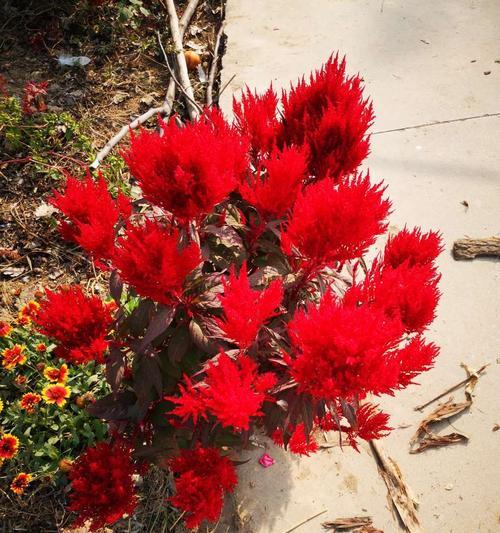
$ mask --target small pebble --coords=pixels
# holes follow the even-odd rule
[[[453,484],[448,484],[445,486],[445,490],[449,491],[453,490],[454,486]]]

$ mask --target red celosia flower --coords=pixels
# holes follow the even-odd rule
[[[0,436],[0,459],[11,459],[17,454],[19,446],[19,439],[13,435],[9,433],[5,433]]]
[[[403,388],[412,383],[414,378],[421,373],[430,369],[433,365],[435,359],[439,352],[439,348],[434,343],[426,343],[422,337],[418,336],[413,338],[410,342],[400,349],[391,354],[391,357],[398,361],[400,372],[398,380],[399,386]]]
[[[10,488],[13,492],[19,495],[22,495],[29,484],[32,480],[32,475],[27,473],[22,472],[15,476],[15,477],[11,483]]]
[[[377,306],[384,310],[389,317],[399,319],[407,331],[414,331],[421,332],[431,323],[435,316],[435,311],[440,294],[437,286],[439,279],[432,265],[410,267],[406,261],[396,269],[388,268],[375,268],[368,279],[367,290],[369,295],[368,299],[372,306]]]
[[[22,103],[22,110],[25,115],[31,115],[37,112],[43,112],[47,110],[47,107],[44,98],[47,94],[48,81],[44,81],[39,83],[33,82],[27,82],[24,88],[24,91]]]
[[[45,378],[54,383],[66,383],[68,376],[68,367],[66,364],[62,364],[60,368],[54,367],[44,367],[43,374]]]
[[[177,405],[169,414],[179,416],[185,421],[191,416],[195,424],[199,417],[207,418],[207,412],[216,417],[223,427],[233,427],[236,431],[248,430],[251,418],[262,414],[260,409],[266,398],[266,394],[276,383],[276,378],[273,373],[257,375],[257,366],[255,362],[246,356],[241,356],[235,361],[221,351],[216,363],[210,362],[207,367],[205,380],[193,386],[189,378],[185,378],[187,387],[180,385],[181,397],[165,397]]]
[[[11,348],[5,348],[2,353],[2,364],[6,370],[11,370],[18,365],[22,365],[26,362],[27,358],[26,354],[24,352],[25,348],[26,347],[18,344],[14,344]]]
[[[420,229],[416,228],[410,231],[406,228],[394,236],[389,238],[384,251],[384,264],[396,268],[404,263],[411,267],[429,265],[434,261],[442,250],[442,246],[440,236],[437,232],[430,231],[423,235]]]
[[[112,444],[102,442],[93,447],[87,449],[73,464],[69,474],[71,482],[70,504],[69,509],[77,513],[78,517],[74,525],[78,527],[89,521],[91,531],[96,531],[108,524],[112,524],[126,514],[132,515],[136,507],[137,499],[135,492],[133,477],[137,470],[131,460],[131,448],[122,442],[118,441]]]
[[[141,295],[167,305],[176,300],[182,293],[182,285],[187,275],[202,262],[199,248],[194,242],[181,250],[179,248],[179,231],[175,229],[168,229],[155,222],[146,220],[144,224],[139,226],[128,226],[125,235],[118,240],[114,261],[114,265],[118,270],[122,279],[128,283]]]
[[[112,198],[107,188],[106,182],[101,175],[96,181],[89,174],[85,180],[79,180],[73,177],[69,176],[63,193],[55,193],[51,203],[69,219],[60,223],[60,230],[63,237],[78,244],[90,254],[98,266],[103,267],[102,260],[110,259],[113,254],[115,235],[115,227],[120,217],[127,219],[131,213],[131,204],[127,197],[120,193],[116,201]]]
[[[390,392],[396,385],[399,372],[398,365],[386,357],[386,353],[395,346],[401,334],[401,327],[398,321],[388,319],[382,310],[365,306],[360,307],[345,305],[335,300],[331,293],[326,293],[318,307],[310,305],[306,311],[298,311],[288,325],[291,339],[297,356],[289,361],[291,373],[297,382],[300,391],[307,392],[318,398],[333,400],[338,397],[350,397],[356,394],[362,395],[371,392],[377,394]]]
[[[244,262],[237,278],[234,266],[230,270],[229,281],[224,283],[224,294],[219,297],[224,311],[224,318],[217,321],[219,326],[228,338],[236,342],[241,349],[247,349],[255,340],[261,326],[269,319],[276,315],[275,311],[282,301],[283,295],[283,288],[281,280],[275,280],[265,289],[261,291],[252,289],[249,282],[246,264]]]
[[[240,186],[240,192],[247,201],[257,208],[261,215],[268,219],[281,219],[293,205],[306,174],[306,153],[294,147],[285,148],[283,152],[275,151],[270,158],[263,161],[262,166],[265,170],[265,177],[262,167],[259,172],[260,176],[251,178],[250,182]]]
[[[388,427],[389,415],[377,409],[377,406],[367,403],[359,407],[356,412],[356,421],[353,427],[342,427],[342,431],[346,433],[350,444],[354,449],[358,451],[357,438],[369,441],[369,440],[378,439],[387,435],[392,428]]]
[[[205,111],[198,121],[191,122],[179,127],[174,116],[166,123],[160,122],[162,133],[143,131],[138,135],[132,135],[131,146],[124,156],[132,173],[139,183],[146,199],[172,213],[183,223],[193,219],[198,220],[212,211],[215,205],[225,200],[236,187],[247,167],[246,148],[239,134],[225,122],[220,111],[212,108]]]
[[[42,396],[44,400],[47,404],[54,404],[60,407],[64,406],[71,393],[71,389],[63,384],[56,384],[54,385],[49,385],[43,388],[42,392]]]
[[[371,186],[368,173],[365,177],[360,176],[344,180],[336,186],[333,181],[327,179],[308,186],[298,198],[290,216],[290,220],[282,236],[283,247],[286,253],[291,254],[293,246],[307,262],[316,267],[327,265],[340,261],[352,259],[363,255],[368,247],[374,243],[376,236],[386,230],[385,219],[389,211],[390,202],[382,198],[385,189],[380,184]]]
[[[288,443],[288,447],[292,453],[300,455],[308,455],[317,451],[318,446],[316,441],[312,435],[306,436],[304,423],[300,423],[293,427],[289,427],[288,431],[291,433]],[[278,428],[270,435],[274,443],[279,446],[284,446],[284,436],[282,428]]]
[[[0,322],[0,338],[9,336],[13,329],[7,322],[1,321]]]
[[[202,389],[198,386],[194,385],[188,376],[184,374],[184,385],[179,383],[180,396],[167,396],[163,399],[173,402],[177,406],[168,414],[177,416],[181,418],[183,423],[191,417],[196,425],[199,417],[207,419],[205,399]]]
[[[39,394],[35,393],[27,393],[22,396],[20,401],[20,405],[21,409],[26,410],[30,414],[34,413],[36,408],[37,404],[41,402],[42,398]]]
[[[233,98],[233,111],[235,118],[235,124],[238,130],[245,136],[249,138],[252,154],[254,158],[271,152],[276,140],[279,124],[277,116],[277,110],[278,100],[275,92],[271,86],[264,94],[260,95],[251,92],[248,88],[242,93],[240,103]]]
[[[199,447],[193,450],[183,450],[179,456],[170,460],[169,465],[176,478],[176,495],[170,498],[171,503],[186,513],[186,527],[191,528],[197,527],[204,520],[215,522],[219,517],[222,509],[224,492],[232,492],[237,482],[237,476],[233,465],[227,457],[221,456],[218,449]]]
[[[318,447],[317,443],[312,435],[306,436],[304,423],[299,423],[295,428],[291,437],[288,444],[289,448],[291,452],[300,455],[308,455],[317,451]]]
[[[42,353],[46,352],[47,350],[47,346],[43,343],[38,343],[35,348],[37,352]]]
[[[355,171],[369,151],[369,140],[365,135],[373,120],[372,106],[363,98],[361,80],[359,76],[347,77],[345,71],[345,59],[340,62],[338,57],[331,57],[321,70],[312,75],[308,83],[303,79],[287,93],[283,91],[283,118],[280,139],[281,144],[290,145],[307,146],[309,150],[309,171],[318,178],[330,177],[336,180]]]
[[[101,299],[95,296],[85,296],[80,286],[75,285],[68,288],[62,288],[58,292],[46,291],[46,299],[41,302],[41,308],[34,320],[43,334],[56,340],[59,344],[55,350],[55,355],[75,364],[81,364],[93,360],[99,363],[104,362],[104,353],[108,346],[106,336],[113,321],[112,314],[108,306],[103,303]]]

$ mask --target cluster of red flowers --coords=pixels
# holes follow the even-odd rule
[[[199,525],[203,520],[216,521],[220,515],[223,504],[223,497],[225,492],[232,492],[237,482],[234,466],[228,458],[221,455],[218,449],[199,447],[193,450],[183,450],[179,456],[171,460],[169,465],[176,478],[176,495],[169,499],[173,504],[186,513],[186,524],[188,528],[193,528]]]
[[[385,230],[391,206],[385,187],[357,169],[370,148],[366,132],[373,119],[371,104],[363,98],[360,77],[347,77],[344,62],[333,56],[321,70],[282,94],[281,103],[272,88],[260,96],[247,90],[234,106],[235,122],[231,127],[216,109],[205,110],[199,119],[180,127],[176,117],[160,124],[160,132],[142,131],[134,136],[124,156],[144,196],[133,205],[120,195],[113,200],[102,178],[80,181],[69,177],[65,191],[54,196],[53,204],[63,212],[62,235],[86,248],[98,266],[112,270],[112,293],[118,302],[134,297],[117,315],[108,372],[114,395],[93,406],[104,413],[111,403],[124,401],[118,410],[130,423],[127,434],[141,434],[140,446],[154,442],[158,411],[166,413],[169,437],[190,447],[168,463],[176,477],[177,494],[171,501],[186,513],[187,525],[194,528],[204,519],[217,520],[224,492],[232,490],[237,480],[232,463],[213,447],[248,439],[255,427],[264,428],[274,441],[303,456],[317,451],[316,431],[336,430],[355,448],[358,440],[379,438],[389,431],[388,416],[366,400],[368,395],[391,394],[413,382],[417,375],[431,367],[439,349],[422,336],[434,317],[439,294],[435,261],[441,249],[439,234],[405,229],[389,239],[382,254],[367,268],[363,256]],[[71,362],[102,361],[112,323],[110,307],[74,288],[50,293],[33,319],[43,332],[60,343],[55,353]],[[103,444],[81,457],[73,482],[76,500],[71,508],[101,525],[132,509],[133,491],[128,479],[132,468],[121,456],[123,477],[113,474],[104,479],[105,464],[112,447]],[[51,375],[60,394],[52,400],[65,401],[64,384],[55,371]]]
[[[137,502],[133,477],[138,472],[130,457],[131,449],[125,442],[117,441],[111,444],[103,442],[99,443],[94,447],[89,448],[74,462],[69,474],[71,482],[70,504],[69,509],[77,513],[78,517],[75,526],[80,526],[88,522],[92,531],[96,531],[108,524],[112,524],[124,515],[133,513]]]
[[[25,115],[31,115],[38,112],[43,112],[47,110],[47,106],[44,98],[47,94],[48,82],[44,81],[39,83],[33,82],[29,82],[25,84],[22,103],[22,110]]]
[[[74,364],[80,364],[95,361],[101,364],[104,360],[104,353],[108,346],[107,336],[113,320],[112,306],[103,303],[101,299],[95,296],[86,296],[80,286],[74,286],[63,288],[56,292],[46,290],[46,297],[41,303],[41,307],[34,319],[40,332],[57,341],[56,356],[63,358]]]

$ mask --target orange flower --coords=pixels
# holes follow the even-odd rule
[[[41,353],[46,352],[47,348],[47,347],[44,343],[40,343],[36,345],[36,351]]]
[[[51,404],[55,404],[60,407],[64,406],[66,402],[66,399],[70,396],[71,390],[70,388],[64,385],[57,384],[55,385],[49,385],[45,387],[42,391],[42,396],[46,403]]]
[[[9,488],[15,493],[19,495],[23,494],[26,488],[32,479],[32,475],[27,473],[21,472],[14,478]]]
[[[20,312],[16,321],[18,325],[26,326],[27,325],[31,322],[31,320],[29,316],[23,315]]]
[[[13,435],[9,433],[4,433],[0,439],[0,459],[11,459],[17,454],[19,446],[19,439]]]
[[[27,316],[32,319],[40,307],[39,303],[33,300],[31,300],[21,308],[19,312],[20,315]]]
[[[54,367],[46,367],[43,372],[44,377],[51,382],[56,383],[66,383],[68,376],[68,367],[66,364],[62,364],[60,368]]]
[[[20,405],[21,409],[26,410],[28,414],[33,414],[37,405],[43,399],[40,395],[36,393],[26,393],[21,397]]]
[[[12,331],[13,328],[7,323],[3,321],[0,321],[0,338],[8,336]]]
[[[8,370],[12,370],[16,365],[20,365],[24,364],[27,358],[26,354],[24,353],[25,347],[18,344],[16,344],[11,348],[5,348],[2,353],[3,357],[2,365]]]

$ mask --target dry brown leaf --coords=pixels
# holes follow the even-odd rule
[[[430,434],[418,440],[418,447],[410,450],[410,453],[413,454],[419,453],[423,451],[428,448],[435,447],[440,447],[458,443],[461,442],[466,442],[469,440],[467,436],[458,432],[454,432],[443,436],[434,434]]]
[[[380,444],[370,441],[370,447],[377,461],[379,472],[387,487],[388,491],[388,499],[392,509],[395,510],[397,517],[408,533],[423,533],[417,513],[418,506],[418,502],[407,485],[397,464],[392,458],[386,456]]]

